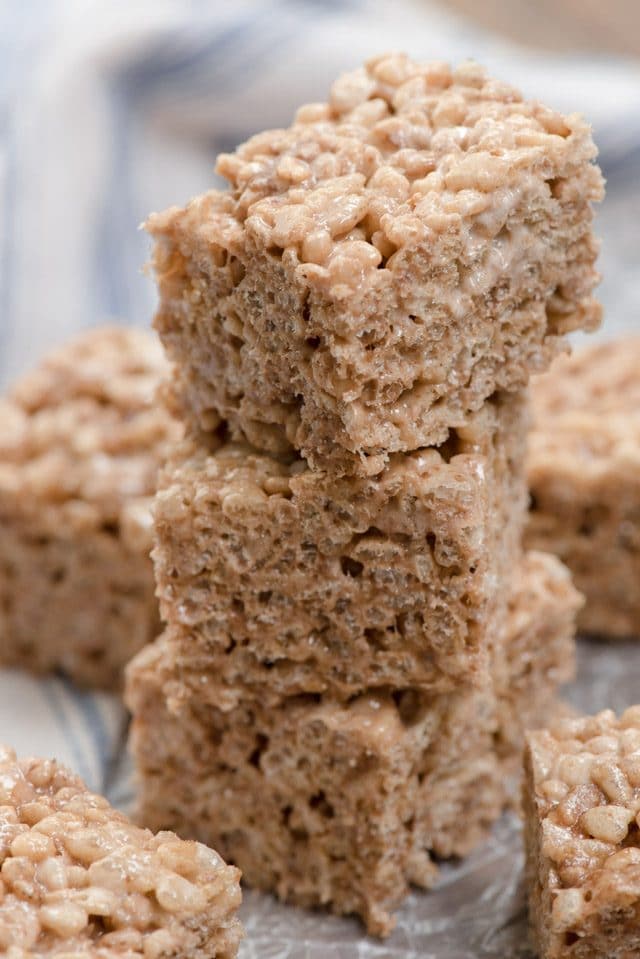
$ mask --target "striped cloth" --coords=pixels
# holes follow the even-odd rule
[[[600,223],[605,242],[603,296],[610,313],[609,332],[638,325],[640,291],[636,282],[640,213],[640,66],[629,62],[571,56],[553,57],[517,49],[432,6],[416,0],[236,0],[232,3],[165,0],[33,0],[0,5],[0,382],[8,382],[48,348],[83,327],[117,315],[123,322],[147,324],[153,307],[154,287],[140,271],[148,252],[146,237],[136,229],[149,211],[182,200],[213,184],[213,156],[261,128],[286,124],[300,101],[322,99],[334,75],[385,49],[403,48],[416,57],[460,60],[472,55],[496,73],[563,110],[582,110],[594,124],[610,192]],[[106,696],[83,695],[56,678],[41,682],[13,674],[0,675],[0,739],[10,740],[21,751],[60,756],[84,776],[92,787],[104,789],[123,802],[121,766],[124,713],[118,703]]]
[[[20,756],[38,755],[55,757],[79,773],[91,789],[108,794],[122,805],[130,800],[127,776],[122,775],[125,752],[123,748],[126,735],[126,717],[122,707],[114,696],[77,690],[71,683],[56,677],[38,679],[14,670],[0,670],[0,742],[10,744]]]

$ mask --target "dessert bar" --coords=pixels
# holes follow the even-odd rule
[[[87,333],[54,353],[18,383],[0,405],[0,663],[42,671],[58,669],[84,684],[111,687],[121,685],[123,666],[142,645],[158,634],[159,620],[151,560],[151,503],[159,467],[181,434],[181,428],[155,400],[156,387],[169,369],[156,338],[147,332],[120,328],[104,328]]]
[[[343,703],[308,693],[267,705],[244,692],[232,709],[219,709],[213,687],[197,696],[180,681],[172,663],[171,644],[163,640],[144,649],[129,666],[128,703],[133,713],[132,745],[139,771],[140,820],[152,828],[172,828],[182,835],[213,843],[226,858],[240,866],[247,885],[274,892],[281,898],[303,906],[328,905],[335,913],[359,913],[371,934],[387,935],[394,926],[391,911],[407,893],[409,883],[429,888],[437,872],[428,852],[431,848],[443,855],[466,854],[484,835],[503,807],[503,787],[498,758],[492,747],[494,719],[491,697],[478,692],[455,698],[442,694],[433,701],[411,689],[394,692],[372,689]]]
[[[622,959],[640,954],[640,835],[637,824],[640,813],[640,707],[627,709],[618,720],[610,709],[590,718],[567,719],[527,736],[525,801],[527,861],[531,926],[540,959]]]
[[[577,115],[563,116],[486,75],[475,63],[452,69],[441,63],[420,64],[395,54],[375,59],[335,82],[328,102],[301,107],[290,128],[261,133],[218,161],[218,171],[230,181],[227,192],[214,190],[149,219],[148,228],[156,240],[154,261],[161,299],[155,323],[176,370],[173,391],[178,408],[195,429],[211,432],[221,420],[229,424],[233,436],[275,455],[294,447],[316,468],[370,474],[379,473],[391,453],[440,444],[495,392],[523,387],[532,373],[545,369],[570,330],[596,327],[601,312],[592,298],[597,248],[592,232],[592,203],[603,195],[589,127]]]
[[[551,716],[566,713],[566,707],[558,698],[558,691],[561,686],[574,678],[576,619],[584,603],[584,598],[575,588],[569,571],[554,555],[529,550],[515,573],[509,598],[502,641],[497,643],[492,655],[491,670],[497,701],[497,731],[495,745],[509,779],[508,788],[515,802],[519,799],[522,768],[523,731],[545,724]]]
[[[155,507],[155,569],[162,615],[171,628],[190,666],[229,685],[229,695],[251,688],[262,696],[320,692],[348,695],[371,685],[410,686],[441,690],[480,680],[487,664],[488,642],[505,607],[511,570],[520,563],[525,494],[523,467],[527,404],[523,394],[502,395],[485,404],[465,428],[452,432],[444,446],[394,456],[379,477],[330,476],[309,470],[301,458],[288,463],[228,441],[210,454],[203,445],[188,444],[174,455],[162,477]]]
[[[609,637],[640,636],[640,336],[591,346],[557,362],[549,373],[535,380],[533,392],[535,423],[530,442],[528,473],[532,499],[526,542],[533,548],[555,552],[570,568],[577,586],[586,595],[586,604],[578,623],[582,631]]]
[[[195,841],[184,841],[168,831],[156,835],[133,824],[102,797],[89,792],[80,779],[53,760],[17,759],[12,749],[0,746],[0,863],[2,879],[0,906],[0,951],[10,959],[35,956],[52,957],[154,959],[234,959],[243,933],[236,913],[241,901],[238,868],[227,866],[216,852]]]

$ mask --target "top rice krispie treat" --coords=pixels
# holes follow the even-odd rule
[[[124,664],[146,642],[158,633],[159,619],[149,552],[151,547],[151,505],[158,469],[181,434],[181,427],[155,399],[157,388],[170,369],[156,336],[142,330],[108,327],[87,332],[50,355],[17,383],[0,407],[0,662],[36,670],[61,669],[81,683],[104,686],[119,685]]]
[[[584,348],[569,357],[561,357],[549,372],[535,380],[533,392],[534,426],[529,443],[528,478],[533,499],[526,540],[532,548],[553,551],[570,567],[576,584],[588,599],[578,624],[583,631],[610,637],[640,636],[640,413],[640,336],[630,336]]]
[[[177,369],[173,392],[192,426],[212,431],[221,419],[229,423],[233,435],[271,453],[297,448],[314,467],[373,474],[381,470],[389,454],[441,442],[497,389],[513,389],[547,366],[568,331],[597,326],[600,310],[592,298],[597,247],[591,231],[592,202],[602,197],[602,185],[589,128],[576,114],[566,118],[487,76],[481,68],[468,62],[454,70],[441,63],[418,64],[401,55],[383,56],[335,82],[328,103],[303,106],[290,128],[261,133],[218,161],[218,171],[230,181],[228,192],[212,191],[149,219],[148,229],[156,239],[155,258],[161,301],[155,324]]]
[[[525,789],[526,833],[532,926],[540,959],[626,959],[640,953],[640,705],[627,709],[618,720],[610,709],[593,716],[559,721],[551,729],[528,734],[526,756],[527,778]]]
[[[0,745],[0,952],[9,959],[56,956],[60,959],[215,959],[233,959],[243,932],[235,914],[241,899],[238,869],[226,865],[216,852],[197,842],[181,840],[171,832],[152,833],[133,824],[102,797],[89,792],[81,780],[53,760],[27,759],[18,761],[12,750]]]

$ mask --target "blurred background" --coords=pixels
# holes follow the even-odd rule
[[[567,112],[580,111],[592,122],[609,193],[598,218],[606,318],[601,337],[640,327],[640,2],[629,0],[465,0],[184,0],[175,3],[162,0],[0,0],[0,385],[12,380],[43,352],[81,328],[109,320],[148,325],[156,299],[152,282],[142,271],[150,246],[138,227],[150,211],[181,202],[216,183],[212,170],[215,156],[262,128],[287,124],[300,102],[324,99],[333,77],[373,54],[399,48],[419,58],[457,61],[472,57],[529,95]]]

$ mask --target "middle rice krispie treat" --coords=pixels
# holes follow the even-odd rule
[[[156,399],[156,389],[170,370],[156,336],[142,330],[108,327],[91,330],[55,351],[16,384],[0,406],[0,664],[24,667],[38,672],[59,669],[80,683],[112,688],[121,685],[124,665],[144,643],[158,635],[159,619],[151,560],[151,506],[159,468],[183,431]]]
[[[633,706],[618,719],[610,709],[595,716],[561,721],[544,730],[527,735],[525,799],[527,862],[531,926],[540,959],[630,959],[640,954],[640,706]]]
[[[154,828],[166,827],[213,844],[242,868],[246,882],[301,905],[328,905],[335,913],[359,913],[372,933],[384,935],[394,926],[390,911],[414,884],[429,887],[437,874],[430,853],[445,857],[469,853],[504,807],[514,753],[521,750],[523,725],[528,719],[540,723],[555,686],[572,673],[574,615],[579,601],[564,568],[554,558],[532,553],[516,575],[504,635],[495,638],[495,681],[487,677],[483,687],[433,696],[412,688],[372,688],[346,699],[307,693],[267,702],[264,688],[235,697],[177,661],[170,627],[164,638],[140,653],[128,669],[127,700],[133,713],[132,744],[139,772],[142,821]]]
[[[315,467],[370,474],[380,472],[390,454],[444,442],[449,428],[462,426],[495,390],[520,388],[558,352],[566,331],[597,326],[600,311],[592,298],[597,247],[592,234],[592,202],[603,196],[589,127],[576,115],[563,116],[486,75],[477,65],[467,63],[453,70],[441,63],[422,64],[397,55],[380,57],[335,82],[328,103],[303,106],[288,129],[263,132],[218,161],[218,170],[231,183],[228,192],[212,191],[151,218],[147,227],[156,239],[155,264],[161,299],[155,324],[176,367],[175,391],[184,415],[195,428],[210,432],[222,418],[234,436],[272,454],[295,448]]]
[[[535,424],[530,440],[528,471],[532,502],[526,539],[530,547],[554,552],[569,566],[579,589],[584,592],[587,601],[578,623],[582,631],[609,637],[640,636],[640,335],[595,345],[559,359],[550,372],[534,380],[533,393]]]
[[[321,692],[349,695],[372,685],[409,686],[440,690],[479,680],[487,663],[488,640],[505,605],[507,590],[501,586],[519,562],[525,495],[523,468],[526,403],[522,394],[504,394],[485,404],[465,428],[453,432],[443,446],[395,456],[379,477],[334,477],[311,471],[300,458],[287,465],[240,444],[224,443],[213,453],[189,444],[177,453],[163,476],[155,507],[156,546],[153,552],[162,614],[182,648],[177,655],[228,688],[229,697],[259,690],[262,697]]]
[[[197,842],[181,840],[171,832],[152,833],[133,824],[102,797],[89,792],[80,779],[53,760],[29,759],[18,760],[12,750],[0,745],[0,953],[8,959],[195,959],[234,959],[243,932],[236,915],[241,899],[238,868],[227,866],[216,852]]]

